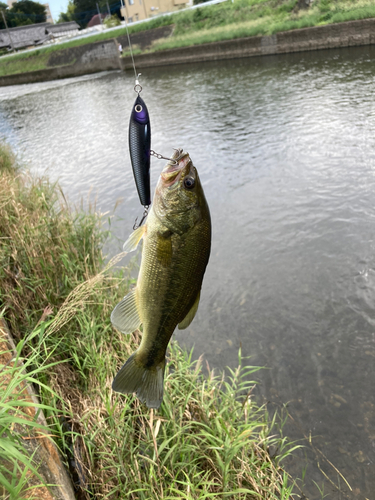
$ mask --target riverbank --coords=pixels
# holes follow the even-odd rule
[[[57,185],[44,178],[35,178],[20,168],[12,152],[7,146],[0,144],[0,230],[2,236],[0,278],[0,307],[29,369],[45,412],[50,435],[54,437],[68,462],[78,498],[186,498],[199,499],[216,497],[237,498],[291,499],[294,483],[281,468],[282,461],[293,451],[285,438],[280,438],[281,421],[276,415],[271,421],[265,407],[258,407],[252,396],[254,374],[259,368],[246,367],[239,355],[239,364],[225,380],[208,369],[207,376],[202,373],[202,361],[192,362],[191,354],[184,351],[173,341],[168,356],[164,401],[159,411],[147,410],[135,397],[125,397],[112,393],[111,384],[114,374],[139,343],[139,331],[128,339],[112,328],[109,318],[113,306],[123,297],[130,285],[129,268],[115,271],[114,264],[124,256],[119,256],[106,265],[101,250],[107,234],[94,207],[87,212],[70,209]],[[17,500],[23,497],[30,461],[22,442],[12,436],[19,454],[9,457],[24,473],[20,479],[12,478]],[[10,428],[16,415],[3,407],[2,434]],[[9,484],[0,469],[0,483],[6,491]],[[0,446],[0,461],[4,452]]]
[[[348,47],[375,44],[375,18],[358,21],[354,21],[331,25],[300,29],[280,33],[270,36],[259,36],[209,43],[191,47],[184,47],[152,53],[139,54],[136,58],[137,68],[161,66],[179,64],[185,64],[191,62],[205,62],[217,60],[251,57],[336,48]],[[121,59],[122,67],[125,71],[133,69],[131,57]]]
[[[373,43],[374,31],[372,23],[375,18],[375,7],[370,0],[362,0],[354,4],[349,0],[315,0],[307,10],[305,0],[237,0],[198,8],[155,18],[129,28],[137,64],[150,65],[154,59],[156,65],[181,63],[221,58],[246,57],[257,55],[366,44]],[[129,57],[119,59],[116,43],[121,43],[125,50],[128,44],[125,29],[121,28],[112,31],[43,48],[37,50],[0,58],[0,85],[9,85],[62,78],[110,69],[127,68]],[[19,74],[19,78],[14,79],[6,77]],[[366,22],[371,25],[368,30]]]
[[[146,50],[134,56],[137,69],[151,67],[228,59],[251,57],[336,48],[370,45],[375,44],[375,18],[336,24],[288,31],[269,36],[256,36],[210,43],[189,47],[151,52]],[[130,56],[119,58],[116,45],[113,40],[67,49],[62,52],[55,52],[49,56],[47,69],[34,70],[0,77],[0,86],[5,86],[38,82],[78,76],[108,70],[133,70],[132,60]],[[158,28],[151,36],[155,41],[158,37]],[[167,28],[162,28],[164,34]],[[171,31],[172,27],[166,27]]]

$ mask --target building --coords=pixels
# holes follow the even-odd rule
[[[60,23],[55,25],[50,23],[41,23],[30,25],[20,26],[18,27],[0,30],[0,49],[5,48],[11,49],[12,48],[19,49],[36,46],[63,36],[76,34],[79,30],[79,25],[73,21],[72,22]]]
[[[52,24],[54,23],[50,9],[49,4],[47,3],[43,4],[41,4],[45,7],[46,15],[46,22],[48,22]]]
[[[77,34],[78,34],[80,27],[75,21],[71,21],[67,22],[55,24],[54,24],[48,27],[48,31],[53,37],[55,39],[66,36],[73,36]]]
[[[122,17],[126,18],[127,22],[133,22],[151,17],[161,13],[173,12],[181,8],[185,8],[189,2],[189,0],[122,0],[123,6],[121,9],[121,13]]]
[[[51,23],[37,23],[39,24],[28,25],[12,28],[0,30],[0,48],[13,48],[17,49],[34,46],[46,42],[50,37],[47,30]]]

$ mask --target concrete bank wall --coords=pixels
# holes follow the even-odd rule
[[[135,63],[137,68],[197,62],[278,54],[333,48],[375,44],[375,18],[368,19],[302,29],[283,32],[270,36],[260,36],[237,39],[169,50],[148,54],[135,55]],[[121,59],[123,69],[131,69],[132,65],[130,57]]]
[[[117,45],[114,39],[110,39],[102,42],[98,42],[62,50],[51,54],[47,63],[48,68],[41,70],[12,75],[0,77],[0,86],[5,86],[38,82],[78,76],[108,70],[121,69],[121,67]]]
[[[261,36],[244,38],[175,49],[146,54],[135,55],[135,61],[137,69],[149,67],[238,58],[343,47],[375,44],[375,18],[282,32],[271,36]],[[22,84],[78,76],[85,74],[114,69],[132,69],[132,62],[130,57],[119,58],[116,41],[112,39],[52,53],[48,62],[48,69],[20,74],[0,77],[0,86]],[[133,41],[143,48],[148,45],[142,41],[142,34],[148,41],[167,36],[171,33],[171,27],[164,27],[133,35],[140,38]],[[126,47],[126,40],[120,39],[124,48]]]
[[[142,50],[146,49],[151,46],[153,42],[161,38],[167,38],[172,34],[174,27],[173,25],[169,25],[156,28],[145,31],[135,33],[130,35],[131,43],[133,48],[138,48]],[[117,37],[117,41],[122,44],[122,46],[125,51],[128,50],[128,39],[126,34],[121,36]]]

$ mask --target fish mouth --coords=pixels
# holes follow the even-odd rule
[[[171,158],[174,162],[169,161],[161,173],[161,178],[165,186],[170,186],[180,179],[182,175],[185,175],[190,169],[191,160],[188,153],[183,151],[183,149],[179,148],[174,150],[174,152]]]

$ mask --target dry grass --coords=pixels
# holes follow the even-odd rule
[[[100,246],[105,235],[95,229],[100,222],[95,213],[85,214],[74,214],[67,205],[57,185],[51,183],[45,178],[36,179],[24,172],[20,172],[16,159],[7,146],[0,149],[0,263],[1,305],[7,307],[7,319],[15,336],[18,340],[41,316],[46,306],[50,305],[56,309],[62,304],[68,295],[78,284],[99,272],[102,264]]]

